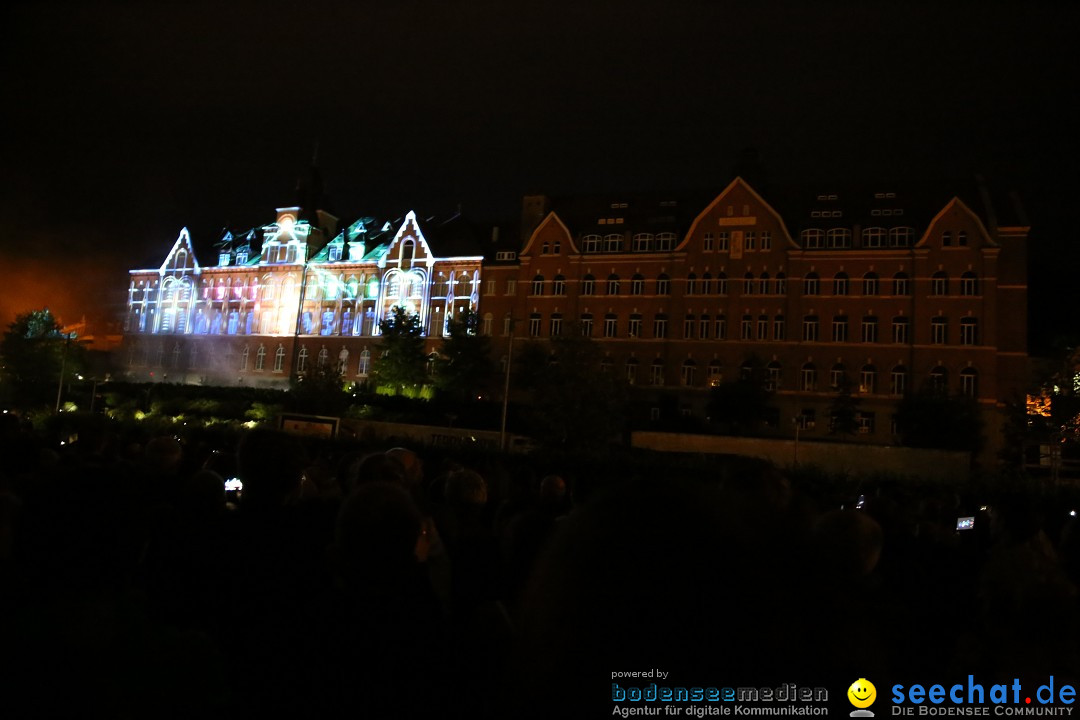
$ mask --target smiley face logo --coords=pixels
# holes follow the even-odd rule
[[[874,685],[864,678],[860,678],[849,687],[847,694],[849,700],[854,707],[862,709],[866,708],[873,704],[876,698],[876,689]]]

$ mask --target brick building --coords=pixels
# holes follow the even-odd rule
[[[521,248],[504,247],[486,260],[480,308],[484,331],[516,343],[542,342],[562,333],[579,332],[600,342],[607,367],[637,387],[639,400],[654,420],[675,414],[704,416],[709,388],[760,368],[771,393],[765,424],[778,434],[791,434],[795,425],[810,438],[829,434],[830,407],[845,384],[857,401],[858,434],[868,442],[892,443],[896,407],[902,395],[927,383],[975,397],[985,409],[1022,394],[1027,375],[1026,332],[1026,223],[1015,197],[993,204],[985,187],[975,187],[966,201],[957,195],[914,197],[885,188],[849,192],[795,193],[775,206],[738,177],[709,203],[618,197],[595,201],[553,201],[540,195],[524,198]],[[996,436],[997,413],[988,414],[987,437]]]

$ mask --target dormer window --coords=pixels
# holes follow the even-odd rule
[[[239,250],[236,254],[236,264],[239,265],[245,264],[248,260],[248,254],[246,250]]]
[[[342,246],[338,244],[330,245],[328,257],[329,262],[337,262],[341,260]]]
[[[224,267],[230,264],[230,252],[223,252],[219,254],[219,266]]]
[[[363,243],[355,242],[356,241],[350,243],[349,250],[349,259],[352,261],[360,261],[363,257],[365,247]]]

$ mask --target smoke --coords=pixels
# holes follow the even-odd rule
[[[99,255],[92,258],[73,254],[54,258],[33,257],[6,250],[0,253],[0,328],[6,329],[18,314],[48,307],[64,326],[79,322],[85,316],[90,325],[101,327],[118,322],[122,317],[128,280],[125,259]]]

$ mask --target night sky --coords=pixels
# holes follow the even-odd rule
[[[104,314],[123,297],[127,268],[158,265],[183,225],[205,247],[225,225],[247,227],[272,221],[274,207],[293,203],[293,187],[319,145],[318,162],[336,213],[346,220],[362,213],[463,211],[478,221],[512,221],[522,192],[719,191],[727,184],[740,151],[756,147],[773,183],[937,181],[983,173],[995,187],[1019,190],[1033,221],[1031,291],[1039,346],[1066,329],[1065,287],[1079,258],[1070,215],[1076,193],[1078,63],[1075,55],[1076,3],[1025,3],[800,2],[496,2],[293,3],[291,2],[24,3],[4,11],[2,193],[5,226],[0,243],[0,323],[16,312],[48,303],[70,322],[83,312]]]

